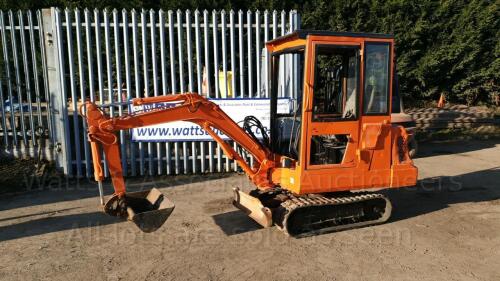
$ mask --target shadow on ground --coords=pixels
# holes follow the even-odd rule
[[[458,141],[450,140],[448,141],[435,141],[425,142],[419,143],[419,146],[417,154],[415,158],[423,158],[440,155],[446,155],[453,154],[470,152],[485,149],[492,148],[499,144],[499,140],[493,140],[471,141]]]
[[[31,182],[27,182],[28,186],[27,190],[19,193],[0,195],[0,211],[31,206],[90,198],[99,196],[96,182],[91,179],[68,179],[61,177],[53,177],[51,178],[36,179]],[[160,176],[154,177],[150,176],[127,178],[126,182],[127,190],[131,192],[135,191],[148,190],[152,188],[164,188],[208,181],[224,178],[235,175],[231,173],[223,173],[219,174],[197,175],[165,176]],[[113,192],[113,188],[109,179],[104,184],[104,189],[105,195],[111,195]]]
[[[84,213],[56,216],[45,217],[31,220],[24,222],[0,227],[0,241],[6,241],[21,238],[34,236],[67,230],[93,227],[117,223],[122,222],[122,220],[106,215],[101,212],[94,212],[90,213]],[[44,215],[41,213],[39,214],[35,214],[32,216],[39,215]]]
[[[491,201],[500,199],[500,186],[498,182],[500,178],[500,167],[479,171],[451,177],[437,177],[420,180],[415,187],[390,190],[384,192],[390,199],[394,206],[391,221],[395,221],[402,220],[437,211],[448,207],[453,204],[462,203]]]
[[[124,221],[107,215],[102,212],[98,212],[61,215],[79,207],[72,207],[53,211],[45,211],[37,213],[1,218],[0,222],[8,224],[10,220],[31,219],[23,222],[4,226],[0,226],[0,241],[4,241],[26,237],[34,236],[66,230],[92,227],[117,223]],[[96,197],[96,207],[98,204],[98,193],[96,184],[90,180],[76,180],[52,179],[47,182],[48,186],[23,193],[0,196],[0,211],[27,207],[46,204],[51,204],[64,201],[70,201]],[[224,178],[234,174],[214,174],[212,175],[170,176],[158,177],[132,178],[127,180],[127,190],[131,192],[144,190],[148,190],[154,187],[159,188],[171,187],[181,185],[209,181]],[[104,187],[107,195],[113,194],[113,190],[109,181]]]
[[[232,211],[211,216],[214,221],[221,229],[224,233],[228,236],[250,232],[263,228],[253,220],[240,210]]]
[[[55,211],[48,211],[30,214],[3,218],[0,219],[0,222],[18,219],[26,218],[44,215],[55,214],[60,212],[71,211],[69,210],[79,209],[79,207],[71,207],[73,208],[68,208],[62,209]]]

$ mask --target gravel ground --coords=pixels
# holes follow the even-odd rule
[[[29,182],[29,191],[22,194],[0,196],[0,280],[299,280],[500,280],[500,160],[500,144],[496,141],[473,141],[465,143],[434,143],[420,146],[420,157],[414,160],[419,169],[420,182],[417,187],[386,191],[394,206],[393,216],[387,224],[300,239],[289,238],[275,227],[263,229],[231,205],[231,187],[238,186],[246,190],[251,187],[245,176],[233,175],[203,176],[137,179],[129,181],[130,189],[157,187],[176,203],[176,208],[167,223],[154,234],[142,234],[131,224],[102,214],[98,207],[97,189],[90,181],[68,182],[55,177]],[[41,182],[50,186],[49,190],[40,191],[36,188]],[[105,190],[111,194],[109,183]]]

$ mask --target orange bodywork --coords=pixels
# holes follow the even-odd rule
[[[267,43],[267,48],[270,53],[277,52],[292,48],[303,47],[305,51],[303,96],[301,109],[302,125],[300,136],[299,161],[293,161],[291,166],[282,165],[282,161],[285,157],[272,152],[250,136],[216,105],[203,97],[193,93],[134,99],[130,102],[135,105],[162,102],[178,102],[177,106],[113,118],[106,115],[96,104],[89,102],[85,104],[96,180],[103,180],[101,162],[98,146],[102,146],[106,156],[116,195],[123,196],[125,192],[118,141],[116,131],[181,120],[193,122],[207,131],[221,146],[224,152],[230,159],[234,159],[259,189],[266,189],[280,187],[298,194],[318,193],[377,188],[392,188],[415,185],[417,177],[417,170],[408,154],[406,143],[408,138],[404,127],[391,125],[390,106],[392,91],[392,78],[389,87],[389,109],[385,115],[369,115],[360,113],[356,120],[336,122],[314,122],[312,116],[313,107],[315,51],[318,44],[347,45],[356,46],[361,50],[358,105],[363,104],[364,59],[362,59],[366,42],[384,42],[390,45],[390,77],[394,76],[394,40],[390,38],[369,38],[371,37],[308,35],[306,39],[292,34]],[[318,135],[334,135],[337,134],[348,135],[348,141],[342,161],[338,164],[316,165],[311,164],[310,157],[311,137]],[[222,131],[252,155],[255,160],[253,168],[229,145],[213,132],[214,127]]]
[[[273,170],[272,179],[281,186],[298,194],[318,193],[361,189],[402,187],[416,185],[417,175],[417,170],[410,158],[405,145],[399,147],[398,142],[401,138],[405,144],[408,137],[404,128],[392,126],[390,121],[390,106],[387,115],[375,116],[361,115],[358,120],[337,122],[313,122],[312,114],[315,56],[316,45],[322,44],[343,45],[355,45],[361,49],[360,84],[364,81],[364,48],[366,42],[386,42],[390,44],[390,77],[393,77],[394,39],[344,36],[309,35],[305,41],[292,36],[284,39],[270,42],[266,45],[269,51],[281,51],[286,48],[305,46],[304,95],[302,107],[302,129],[301,136],[302,140],[300,150],[300,158],[306,161],[300,161],[292,168],[278,168]],[[325,165],[310,165],[310,142],[313,135],[346,134],[350,137],[342,163]],[[358,104],[363,104],[363,87],[359,87],[360,92]],[[389,102],[392,96],[392,79],[390,79],[389,96]]]

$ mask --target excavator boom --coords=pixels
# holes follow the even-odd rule
[[[214,103],[200,95],[191,93],[186,94],[170,95],[155,97],[131,99],[131,105],[137,106],[154,103],[175,102],[175,107],[155,109],[138,113],[125,115],[115,118],[111,118],[105,114],[99,106],[91,102],[86,103],[86,114],[89,126],[89,139],[91,143],[95,171],[99,171],[94,178],[98,181],[102,181],[102,170],[99,153],[96,152],[98,144],[102,146],[108,163],[116,195],[121,196],[125,193],[125,189],[122,172],[118,141],[115,131],[141,127],[177,121],[187,121],[197,124],[206,131],[214,140],[220,144],[225,154],[232,160],[236,161],[257,187],[265,189],[274,186],[269,181],[267,175],[268,170],[274,166],[270,151],[249,135]],[[236,151],[216,134],[213,129],[220,130],[251,154],[255,160],[255,167],[251,167]]]

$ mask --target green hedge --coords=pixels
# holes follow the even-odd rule
[[[491,103],[493,95],[499,95],[500,59],[500,5],[498,1],[477,0],[467,1],[452,0],[434,1],[372,0],[348,1],[340,0],[286,1],[268,0],[237,1],[211,0],[165,0],[157,1],[117,0],[83,1],[55,0],[0,1],[1,9],[30,9],[53,6],[66,7],[113,8],[196,9],[273,9],[298,10],[302,18],[302,28],[348,31],[393,33],[397,42],[397,64],[400,77],[401,91],[409,102],[437,100],[441,93],[445,93],[449,101],[468,104]]]

